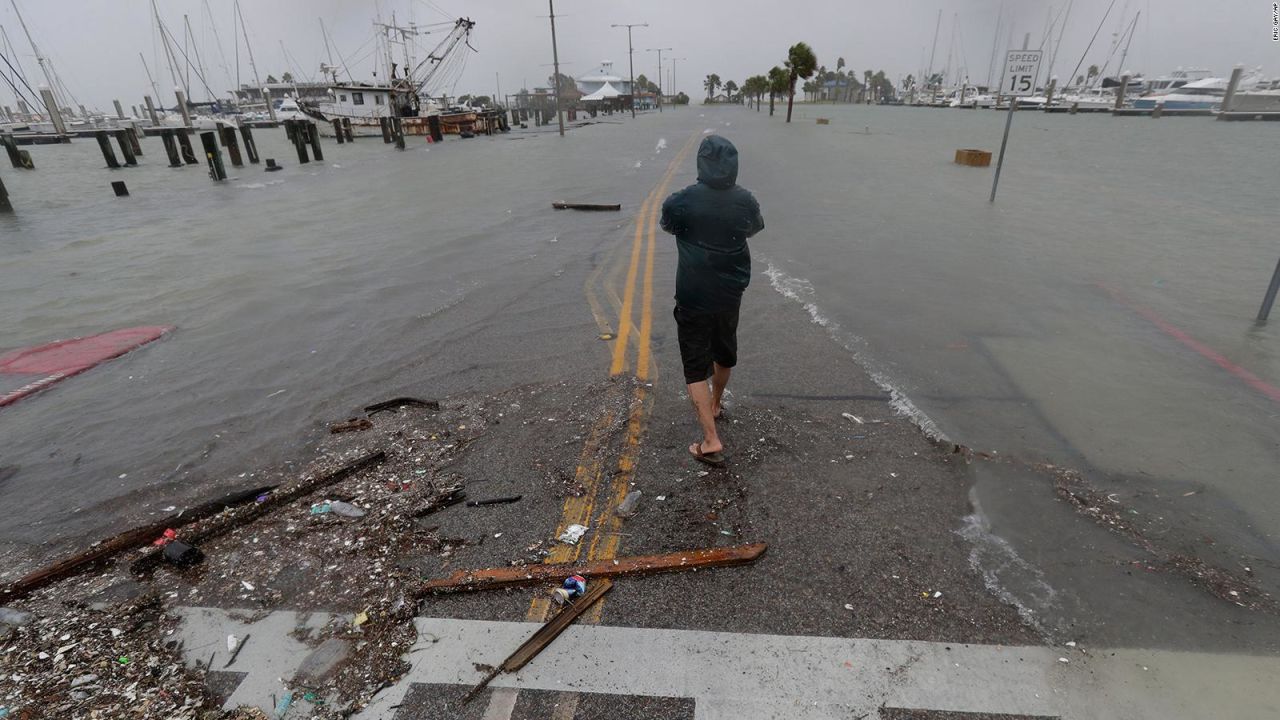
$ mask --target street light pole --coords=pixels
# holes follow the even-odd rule
[[[648,23],[634,23],[632,24],[614,24],[610,27],[626,27],[628,31],[629,63],[630,82],[629,83],[631,98],[631,112],[634,119],[636,114],[635,107],[635,101],[636,95],[634,81],[634,66],[632,36],[632,27],[648,27]]]
[[[661,86],[662,82],[662,51],[671,51],[673,48],[657,48],[655,49],[649,49],[645,51],[658,52],[658,66],[659,72],[657,78],[658,82],[657,105],[660,112],[662,112],[662,90]]]
[[[561,81],[558,59],[558,53],[554,17],[554,0],[548,0],[549,4],[551,30],[553,46],[554,85],[556,105],[556,111],[560,136],[563,137],[565,133],[561,99],[561,91],[560,87]]]
[[[688,58],[670,58],[671,62],[671,90],[674,94],[678,94],[676,70],[676,62],[679,60],[685,60]]]

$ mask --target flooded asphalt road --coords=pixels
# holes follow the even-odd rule
[[[1265,207],[1265,128],[1247,124],[1019,115],[997,205],[986,204],[990,172],[951,165],[955,147],[996,147],[1002,123],[998,114],[902,108],[799,108],[793,126],[741,108],[695,108],[576,129],[566,141],[535,131],[396,152],[375,141],[325,146],[326,163],[297,168],[278,132],[258,132],[264,156],[280,158],[287,170],[271,176],[251,167],[217,187],[197,168],[169,171],[152,139],[145,167],[110,174],[90,143],[36,150],[41,173],[6,179],[20,213],[1,220],[0,313],[7,348],[130,325],[173,323],[172,337],[0,413],[5,464],[19,471],[0,486],[0,501],[23,512],[0,531],[9,567],[18,567],[241,479],[237,476],[299,457],[329,421],[344,419],[372,400],[404,394],[447,396],[601,373],[593,319],[582,298],[583,279],[631,216],[556,214],[546,209],[553,199],[639,203],[683,138],[709,128],[730,136],[744,153],[741,181],[761,198],[768,227],[755,243],[757,292],[805,304],[789,320],[830,335],[831,374],[788,366],[783,341],[762,379],[778,381],[753,402],[846,401],[838,358],[856,357],[927,430],[1017,459],[1078,467],[1177,547],[1247,566],[1265,588],[1275,582],[1276,405],[1168,332],[1174,326],[1274,386],[1280,379],[1274,333],[1248,327],[1274,257]],[[1073,614],[1096,611],[1109,588],[1081,589],[1124,560],[1114,546],[1090,568],[1072,542],[1101,543],[1054,502],[1041,477],[976,466],[979,541],[1000,550],[986,559],[1009,600],[1068,624]],[[1146,590],[1172,594],[1182,619],[1205,606],[1158,584]],[[1143,616],[1141,592],[1117,601],[1126,618]],[[103,191],[121,176],[135,193],[125,204]],[[1037,590],[1069,583],[1083,596],[1069,602]]]

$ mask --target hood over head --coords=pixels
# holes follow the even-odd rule
[[[738,150],[727,138],[712,134],[703,139],[699,148],[697,157],[698,181],[717,189],[726,189],[735,186],[738,172]]]

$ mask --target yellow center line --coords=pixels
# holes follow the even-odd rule
[[[619,333],[615,344],[610,372],[611,376],[619,375],[626,369],[628,341],[632,324],[632,309],[634,301],[636,276],[638,270],[647,212],[656,194],[656,188],[646,199],[636,220],[636,228],[624,291],[622,311],[619,320]]]

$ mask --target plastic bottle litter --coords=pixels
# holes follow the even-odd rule
[[[564,580],[561,588],[556,588],[553,592],[553,598],[557,604],[564,604],[568,603],[584,594],[586,590],[586,578],[577,574]]]
[[[332,512],[343,517],[356,518],[364,516],[367,512],[360,508],[345,502],[339,501],[333,501],[328,504]]]
[[[642,491],[637,489],[630,492],[625,498],[615,511],[618,516],[623,517],[630,517],[634,515],[642,496]]]
[[[319,515],[328,514],[331,510],[331,503],[327,502],[313,504],[310,509],[310,513],[313,515]]]
[[[587,526],[579,524],[572,524],[558,537],[560,541],[571,545],[576,544],[581,539],[588,529]]]

